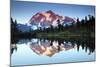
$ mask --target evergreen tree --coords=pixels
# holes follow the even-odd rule
[[[53,32],[54,32],[54,29],[52,25],[50,25],[50,31]]]
[[[57,21],[58,26],[58,30],[61,31],[62,30],[62,26],[59,19]]]

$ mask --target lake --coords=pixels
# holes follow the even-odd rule
[[[31,65],[46,64],[62,63],[77,62],[91,61],[95,61],[95,43],[94,39],[91,38],[83,39],[84,38],[80,39],[76,40],[78,39],[51,39],[53,40],[49,39],[45,39],[47,38],[41,39],[37,38],[33,38],[31,39],[20,39],[14,43],[12,44],[11,45],[11,66],[26,65]]]

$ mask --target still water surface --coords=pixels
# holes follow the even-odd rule
[[[31,65],[44,64],[59,63],[75,62],[86,61],[94,61],[95,59],[95,45],[93,41],[89,40],[84,41],[84,42],[77,41],[73,40],[75,41],[63,40],[54,40],[40,39],[34,38],[32,39],[22,39],[20,40],[16,43],[11,45],[11,66],[22,65]]]

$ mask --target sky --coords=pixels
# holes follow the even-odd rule
[[[50,3],[36,2],[31,2],[19,1],[11,0],[11,17],[15,20],[16,18],[17,22],[18,23],[25,24],[29,22],[30,18],[34,15],[39,12],[44,12],[50,10],[54,11],[53,12],[62,16],[68,16],[73,18],[77,18],[77,17],[81,19],[82,19],[86,16],[91,15],[95,16],[95,6],[87,5],[80,5],[68,4],[64,4]]]

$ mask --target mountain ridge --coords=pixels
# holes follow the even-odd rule
[[[76,22],[75,19],[72,18],[67,16],[62,16],[53,12],[54,11],[49,10],[44,12],[39,12],[32,16],[32,17],[29,21],[30,24],[33,25],[39,25],[40,24],[42,26],[51,26],[49,25],[57,26],[57,20],[59,19],[61,21],[61,25],[63,23],[69,23]]]

